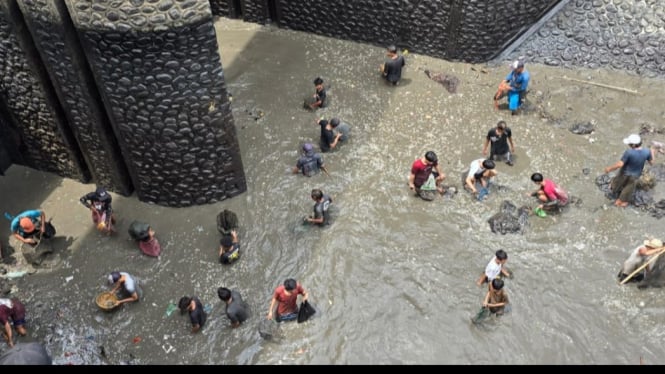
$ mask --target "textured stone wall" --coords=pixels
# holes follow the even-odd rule
[[[263,24],[267,23],[269,18],[268,7],[268,0],[242,0],[241,3],[242,18],[244,21],[258,23]]]
[[[231,17],[234,13],[231,10],[233,5],[232,0],[209,0],[212,13],[215,16]]]
[[[538,20],[543,12],[560,0],[492,0],[389,0],[378,3],[372,0],[329,0],[323,1],[301,0],[277,0],[280,16],[277,24],[283,27],[339,38],[384,45],[393,43],[412,51],[441,58],[474,62],[485,61],[504,47],[509,40]],[[266,17],[268,0],[245,0],[245,12],[255,8],[251,16],[245,15],[243,19],[255,22],[257,17]]]
[[[64,3],[60,0],[18,0],[18,4],[58,96],[69,125],[77,140],[94,182],[116,192],[127,195],[132,191],[130,180],[124,163],[92,77]]]
[[[564,8],[514,51],[511,57],[525,55],[529,61],[555,66],[597,68],[601,67],[625,71],[650,77],[665,76],[665,0],[572,0]]]
[[[93,3],[85,0],[65,0],[78,33],[124,156],[138,196],[141,200],[169,206],[185,206],[215,202],[239,194],[247,189],[234,124],[229,105],[210,7],[208,0],[98,0]]]
[[[0,98],[8,122],[3,127],[12,129],[18,138],[13,140],[19,143],[18,150],[21,155],[12,155],[13,161],[39,170],[53,173],[85,182],[89,181],[89,175],[74,138],[66,123],[55,94],[30,36],[25,26],[21,13],[15,0],[2,0],[0,4]]]

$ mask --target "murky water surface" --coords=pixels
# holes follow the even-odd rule
[[[613,364],[664,364],[663,290],[617,286],[615,275],[631,250],[649,235],[662,236],[663,222],[636,208],[615,209],[593,183],[604,167],[617,161],[624,149],[622,139],[645,125],[663,127],[665,112],[662,104],[663,80],[642,79],[608,71],[564,70],[527,63],[532,76],[528,110],[516,116],[492,109],[492,95],[509,68],[447,62],[409,53],[401,86],[387,87],[377,74],[385,52],[381,48],[223,19],[218,22],[218,34],[249,190],[238,197],[212,205],[181,209],[165,208],[114,195],[119,235],[109,238],[96,233],[78,197],[94,188],[14,165],[0,181],[3,210],[14,213],[27,208],[44,208],[63,238],[54,244],[55,251],[38,273],[18,279],[16,294],[28,304],[30,339],[43,341],[57,364]],[[536,170],[555,180],[583,202],[559,216],[533,217],[523,235],[492,233],[487,221],[507,199],[517,206],[534,203],[523,194],[534,187],[528,178]],[[485,134],[501,118],[509,123],[516,146],[515,167],[499,163],[496,183],[503,187],[480,204],[461,189],[461,177],[471,161],[480,157]],[[321,314],[304,324],[284,324],[280,341],[265,341],[258,334],[259,321],[265,317],[273,289],[287,277],[295,277],[306,287]],[[352,124],[352,140],[324,158],[331,177],[288,175],[304,142],[318,143],[319,129],[314,120],[321,116],[342,118]],[[474,283],[495,251],[506,249],[515,278],[506,282],[513,312],[476,327],[469,320],[479,309],[485,291]],[[407,178],[412,161],[430,149],[438,153],[448,183],[461,191],[451,199],[419,200],[407,188]],[[137,275],[142,281],[145,299],[110,313],[99,311],[92,300],[105,289],[105,275],[117,268]],[[225,208],[237,212],[241,225],[242,260],[228,268],[217,262],[216,214]],[[192,335],[186,316],[165,314],[168,304],[185,295],[196,295],[213,309],[201,334]],[[252,309],[252,317],[237,329],[231,329],[215,290],[222,285],[239,290]],[[300,219],[312,209],[311,188],[321,188],[334,198],[334,223],[326,229],[303,227]],[[151,222],[164,249],[159,259],[144,257],[126,233],[133,219]],[[312,79],[321,75],[329,88],[330,106],[314,114],[301,109],[302,99],[313,92]],[[455,95],[425,76],[424,69],[457,76],[461,83]],[[594,122],[596,130],[590,135],[575,135],[567,128],[581,122]],[[566,77],[636,90],[642,95],[571,81]],[[660,201],[665,189],[658,184],[654,197]],[[665,135],[652,134],[644,139],[665,141]]]

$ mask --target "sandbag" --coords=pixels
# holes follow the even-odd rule
[[[231,231],[238,228],[238,220],[237,215],[233,212],[229,210],[225,209],[217,215],[217,225],[218,231],[224,235],[230,235]]]
[[[307,300],[305,300],[300,304],[297,320],[298,324],[306,321],[312,316],[316,313],[316,310],[311,306]]]
[[[128,231],[129,234],[132,239],[137,240],[143,241],[149,238],[149,233],[150,225],[146,223],[140,221],[134,220],[130,225]]]

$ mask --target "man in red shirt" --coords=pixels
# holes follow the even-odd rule
[[[302,295],[302,301],[308,300],[308,292],[303,288],[301,284],[297,283],[295,279],[289,278],[284,281],[283,285],[278,286],[274,291],[268,312],[267,319],[272,319],[275,308],[275,304],[277,304],[276,320],[277,322],[297,320],[298,312],[297,298],[299,294]]]
[[[436,190],[443,195],[444,191],[440,184],[445,179],[445,175],[442,171],[438,163],[437,155],[432,151],[427,151],[424,156],[414,161],[411,168],[411,172],[409,176],[409,188],[415,191],[417,195],[420,195],[421,187],[427,182],[431,174],[435,180]]]
[[[10,321],[12,322],[16,331],[19,335],[24,336],[28,333],[25,328],[25,316],[26,312],[25,307],[17,298],[8,299],[4,298],[0,298],[0,323],[2,326],[3,335],[10,348],[14,346]]]

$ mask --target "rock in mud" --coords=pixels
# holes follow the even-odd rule
[[[528,225],[528,218],[530,214],[530,208],[526,206],[523,206],[518,209],[514,204],[507,200],[503,200],[500,211],[491,217],[488,222],[493,233],[499,233],[503,234],[510,233],[518,233],[522,234]]]

